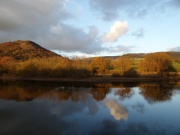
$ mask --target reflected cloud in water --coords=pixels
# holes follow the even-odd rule
[[[142,114],[145,112],[145,105],[141,103],[136,103],[138,104],[132,105],[132,108],[136,110],[138,112]]]
[[[118,102],[117,100],[113,99],[107,99],[105,100],[105,104],[109,109],[111,114],[114,118],[116,120],[122,120],[120,119],[127,120],[128,118],[128,110],[119,103]]]
[[[63,102],[56,101],[58,102],[52,102],[52,105],[50,107],[50,112],[53,114],[57,115],[59,117],[68,116],[72,115],[76,113],[83,113],[89,115],[94,115],[98,112],[98,108],[97,104],[95,100],[91,98],[90,94],[89,97],[85,100],[87,101],[81,100],[77,101],[79,102],[74,102],[74,101],[70,99],[71,100],[61,101]]]

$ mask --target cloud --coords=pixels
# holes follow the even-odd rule
[[[117,12],[106,12],[103,17],[103,20],[107,21],[112,20],[116,18],[117,18],[118,14]]]
[[[136,38],[140,38],[144,37],[145,30],[142,28],[140,28],[138,29],[132,33],[132,36],[135,36]]]
[[[29,1],[19,0],[13,0],[10,2],[6,0],[1,0],[0,3],[0,41],[3,42],[19,40],[31,40],[39,44],[48,49],[69,52],[96,53],[102,49],[101,44],[101,40],[98,36],[98,29],[94,26],[89,27],[89,31],[87,32],[81,28],[77,28],[72,25],[69,25],[64,22],[70,19],[75,19],[74,13],[69,12],[67,8],[66,9],[66,4],[68,4],[69,0],[33,0]]]
[[[135,46],[129,46],[121,45],[117,45],[119,46],[111,47],[107,48],[106,50],[110,52],[119,53],[127,53],[132,51],[134,47]]]
[[[65,8],[65,6],[66,0],[50,0],[52,1],[44,0],[33,0],[29,1],[19,0],[13,0],[10,2],[5,0],[1,0],[0,3],[0,30],[3,31],[11,30],[19,28],[20,29],[25,27],[31,28],[37,28],[41,30],[42,27],[45,28],[50,25],[55,24],[61,19],[66,19],[71,16]],[[58,18],[57,16],[58,14]]]
[[[169,48],[168,51],[173,51],[180,52],[180,47],[179,46],[177,47]]]
[[[105,104],[110,110],[111,115],[113,116],[115,120],[119,120],[122,119],[127,120],[128,118],[128,112],[126,108],[119,104],[116,100],[112,99],[107,99],[106,101],[105,99]]]
[[[142,18],[149,14],[156,15],[158,12],[161,13],[162,9],[166,9],[170,7],[177,10],[180,6],[180,4],[179,0],[170,0],[166,1],[162,0],[159,1],[155,0],[112,0],[114,1],[106,0],[89,0],[90,5],[92,9],[101,13],[102,13],[102,19],[107,21],[107,20],[111,21],[116,19],[120,16],[128,15],[130,17],[138,18]]]
[[[105,35],[104,40],[106,42],[116,42],[119,38],[120,37],[128,31],[128,25],[127,21],[122,22],[118,21],[114,22],[114,23],[111,27],[109,32]]]
[[[65,8],[66,0],[50,0],[52,1],[44,0],[33,0],[29,1],[19,0],[13,0],[10,2],[5,0],[1,0],[0,3],[0,41],[3,42],[22,39],[23,40],[32,40],[37,42],[40,38],[44,40],[44,42],[40,42],[43,44],[49,35],[49,30],[51,26],[56,25],[61,19],[61,21],[66,20],[73,17]]]
[[[171,0],[167,1],[164,5],[164,6],[169,7],[170,7],[174,8],[179,9],[180,5],[180,1],[178,0]]]
[[[51,32],[53,33],[50,38],[49,42],[47,45],[48,47],[48,44],[51,44],[50,48],[54,50],[58,50],[60,47],[61,51],[72,52],[82,52],[90,54],[90,53],[94,53],[100,51],[101,51],[102,47],[101,46],[101,40],[102,39],[98,38],[98,31],[97,27],[93,26],[90,26],[89,28],[89,32],[87,33],[82,29],[73,27],[73,26],[62,23],[60,23],[56,26],[54,26],[51,28]]]
[[[143,16],[148,13],[147,12],[148,8],[147,7],[148,1],[150,4],[149,0],[117,0],[110,1],[108,0],[89,0],[90,4],[92,8],[98,10],[96,11],[100,11],[103,15],[102,19],[106,20],[106,17],[107,19],[109,15],[113,14],[114,15],[111,19],[110,17],[109,20],[117,19],[119,15],[122,16],[120,15],[126,14],[130,16],[135,16],[135,17],[139,16]],[[153,1],[155,0],[150,0]]]

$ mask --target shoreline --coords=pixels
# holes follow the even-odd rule
[[[26,77],[8,76],[0,76],[0,80],[9,81],[29,81],[46,82],[86,82],[99,83],[103,83],[122,82],[154,82],[162,82],[166,81],[173,82],[180,81],[180,77],[176,76],[178,77],[148,77],[116,77],[104,76],[100,76],[85,78],[80,79],[74,78],[62,78],[44,77]]]

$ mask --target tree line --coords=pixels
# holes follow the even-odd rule
[[[124,55],[115,60],[111,60],[100,58],[96,58],[92,59],[91,66],[93,73],[98,74],[110,74],[115,77],[123,76],[127,77],[131,77],[138,76],[141,74],[161,74],[165,72],[173,72],[176,70],[173,68],[172,61],[173,63],[173,58],[169,57],[171,56],[165,53],[159,52],[157,53],[151,53],[146,55],[143,59],[139,60],[139,61],[133,58],[130,54]]]
[[[0,59],[0,75],[11,75],[27,77],[54,77],[81,78],[90,77],[94,75],[100,75],[109,74],[115,77],[122,76],[130,77],[133,76],[138,76],[139,74],[158,73],[168,72],[173,70],[172,64],[173,60],[168,54],[162,53],[151,53],[146,55],[144,59],[137,61],[130,55],[124,55],[114,60],[109,59],[100,57],[93,58],[88,60],[86,59],[78,59],[78,58],[70,60],[70,59],[63,57],[38,58],[35,58],[24,61],[17,61],[12,59],[14,58],[10,57],[4,57]]]

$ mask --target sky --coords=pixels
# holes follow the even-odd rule
[[[30,40],[35,42],[45,48],[58,53],[63,56],[70,57],[110,56],[114,56],[129,53],[149,53],[161,51],[180,51],[180,0],[0,0],[0,43],[19,40]]]

